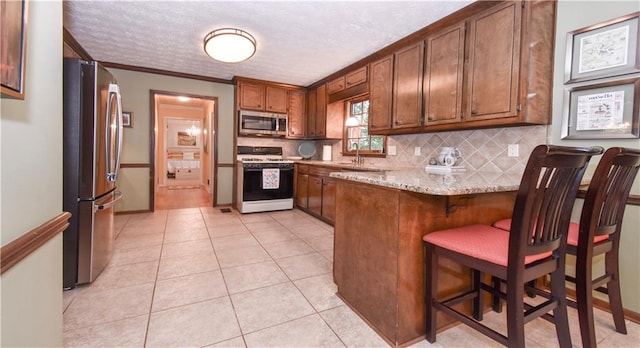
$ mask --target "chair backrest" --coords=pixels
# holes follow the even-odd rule
[[[524,257],[558,250],[562,247],[561,252],[566,248],[566,238],[571,213],[577,192],[588,163],[592,156],[602,154],[604,149],[600,147],[568,147],[548,145],[539,145],[532,151],[525,169],[519,188],[514,206],[509,243],[509,267],[524,268]]]
[[[599,161],[586,194],[580,220],[580,231],[578,245],[588,243],[593,240],[594,236],[615,234],[614,238],[618,239],[628,196],[640,167],[640,150],[618,147],[612,147],[607,150]]]

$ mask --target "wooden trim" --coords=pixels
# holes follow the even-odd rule
[[[211,77],[199,75],[176,72],[145,67],[135,66],[111,62],[101,61],[100,63],[107,67],[125,70],[147,73],[169,76],[188,79],[199,80],[216,83],[227,84],[235,84],[230,80]]]
[[[130,211],[125,211],[115,212],[115,215],[123,215],[136,214],[149,213],[153,211],[149,210],[132,210]]]
[[[120,168],[150,168],[152,164],[148,163],[121,163],[120,166]]]
[[[257,79],[245,77],[238,76],[234,76],[232,80],[236,85],[239,82],[244,82],[257,84],[288,89],[297,90],[305,89],[305,87],[301,86],[282,83],[276,82]]]
[[[71,217],[71,214],[67,212],[61,212],[59,215],[28,232],[4,246],[0,250],[0,275],[21,261],[33,252],[38,249],[54,237],[65,230],[69,225],[68,221]]]
[[[609,303],[601,299],[593,297],[593,305],[594,307],[609,313],[611,313]],[[640,324],[640,313],[635,312],[627,309],[623,309],[624,315],[625,318],[637,324]],[[567,296],[573,298],[575,301],[576,295],[576,290],[569,288],[566,289]]]
[[[66,28],[63,27],[63,42],[67,44],[79,57],[85,60],[94,60],[91,56],[77,41]]]

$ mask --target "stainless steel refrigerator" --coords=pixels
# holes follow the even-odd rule
[[[115,79],[106,69],[97,62],[65,58],[63,69],[63,210],[72,213],[70,225],[63,233],[63,285],[65,289],[74,287],[78,284],[89,283],[96,279],[108,263],[113,253],[114,239],[114,205],[122,196],[116,188],[122,145],[122,112],[120,91]]]

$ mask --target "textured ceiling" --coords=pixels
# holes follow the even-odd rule
[[[174,1],[72,1],[64,1],[64,26],[78,42],[95,60],[230,80],[234,75],[297,85],[307,86],[469,4],[472,0],[426,1]],[[257,39],[257,52],[250,60],[235,64],[218,63],[207,56],[202,47],[204,36],[210,31],[225,27],[234,27],[250,32]]]

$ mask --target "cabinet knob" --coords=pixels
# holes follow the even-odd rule
[[[473,115],[477,114],[477,110],[472,109],[471,112],[472,116]]]

